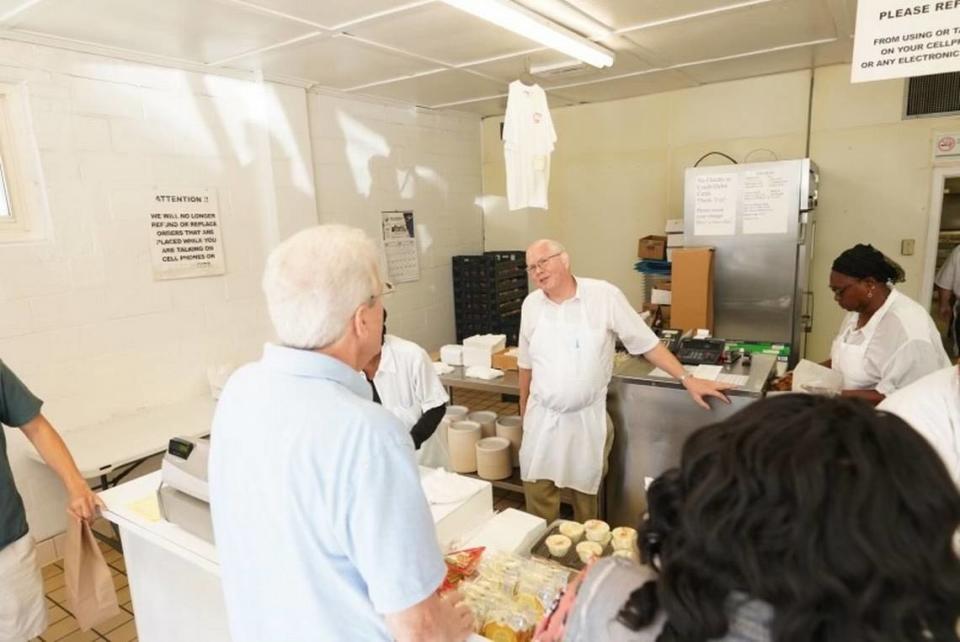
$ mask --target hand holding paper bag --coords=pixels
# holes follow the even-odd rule
[[[82,630],[88,630],[94,626],[120,613],[116,592],[109,569],[93,535],[90,525],[77,517],[71,516],[66,534],[64,564],[67,604]]]

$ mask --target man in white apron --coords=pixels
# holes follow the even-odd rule
[[[35,555],[35,543],[29,532],[22,500],[17,490],[7,456],[5,436],[0,428],[0,642],[21,642],[39,636],[46,629],[47,615],[40,570]],[[103,503],[88,487],[61,438],[40,412],[42,403],[0,360],[0,423],[21,429],[46,462],[61,478],[69,495],[68,512],[83,519],[92,520]]]
[[[539,289],[529,294],[523,303],[518,356],[521,413],[524,418],[524,435],[519,457],[527,511],[553,522],[559,514],[560,488],[571,488],[574,498],[574,518],[581,522],[598,516],[597,496],[614,432],[606,411],[607,386],[612,375],[615,341],[617,336],[632,354],[639,354],[683,383],[695,402],[709,410],[705,397],[712,396],[728,402],[722,391],[730,386],[692,377],[646,325],[619,289],[606,281],[576,277],[570,271],[570,258],[559,242],[543,239],[532,244],[526,251],[527,270]]]
[[[409,432],[414,444],[418,464],[432,468],[449,467],[449,459],[445,430],[436,430],[444,416],[449,397],[433,367],[432,361],[426,351],[415,343],[386,333],[387,313],[384,309],[384,330],[380,351],[364,368],[364,373],[371,385],[375,401],[380,403],[398,418]]]

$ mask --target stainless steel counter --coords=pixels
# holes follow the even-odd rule
[[[724,419],[763,396],[767,382],[776,365],[776,356],[757,354],[749,367],[739,361],[724,368],[724,373],[749,376],[747,384],[728,392],[730,405],[711,399],[712,411],[706,411],[695,404],[680,383],[675,379],[650,376],[655,367],[642,357],[618,358],[609,387],[607,409],[614,422],[615,438],[609,461],[609,468],[605,484],[606,519],[613,525],[636,525],[646,505],[644,481],[646,477],[655,477],[679,463],[680,449],[687,436],[702,426]],[[455,368],[454,372],[440,377],[447,388],[463,388],[503,394],[518,394],[518,375],[516,371],[507,371],[503,377],[490,381],[463,377],[463,368]]]
[[[711,412],[696,405],[677,380],[649,376],[654,366],[642,358],[632,358],[621,363],[611,381],[608,394],[607,407],[615,425],[615,441],[611,452],[606,480],[606,519],[613,525],[636,525],[646,507],[645,478],[651,478],[678,464],[682,446],[687,437],[701,427],[726,418],[763,396],[767,382],[775,367],[776,357],[769,355],[755,355],[750,367],[738,362],[723,369],[725,373],[749,376],[746,385],[728,392],[731,403],[727,405],[717,400],[710,400]]]

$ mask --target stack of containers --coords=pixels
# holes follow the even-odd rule
[[[498,251],[475,255],[454,256],[452,262],[457,343],[462,343],[465,338],[473,335],[491,333],[507,335],[507,345],[515,346],[518,342],[521,305],[528,292],[528,283],[525,268],[525,253],[521,251]]]

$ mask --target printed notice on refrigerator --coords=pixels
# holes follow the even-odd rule
[[[780,167],[744,171],[742,190],[742,234],[783,234],[787,232],[791,205],[791,198],[788,190],[790,183],[787,174]]]
[[[868,0],[858,4],[850,82],[858,82],[946,73],[960,70],[960,0]]]
[[[413,211],[382,211],[382,238],[388,276],[388,280],[394,283],[410,282],[419,280],[420,274],[418,249],[415,234],[415,224]]]
[[[695,176],[694,232],[694,236],[727,236],[735,234],[738,176],[732,173],[719,173],[717,174],[700,174]]]
[[[160,280],[200,277],[225,274],[225,266],[216,189],[200,189],[184,190],[159,190],[150,193],[146,206],[149,222],[151,250],[154,278]]]

